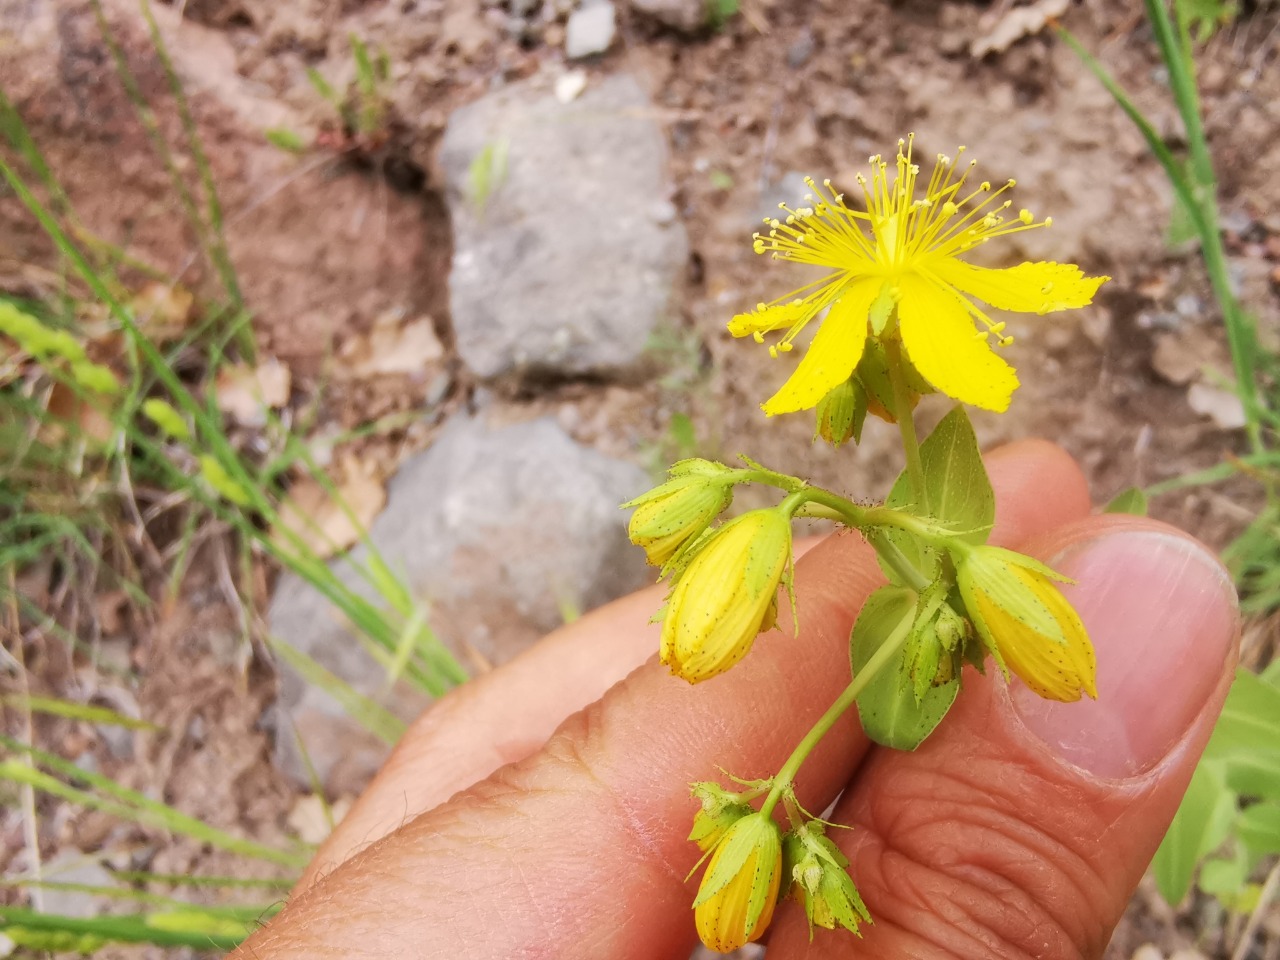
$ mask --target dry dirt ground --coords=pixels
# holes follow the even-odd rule
[[[1170,214],[1169,190],[1140,138],[1066,47],[1044,32],[981,59],[970,55],[969,42],[991,30],[1008,6],[933,0],[743,0],[743,13],[720,30],[681,36],[620,8],[619,38],[610,53],[584,66],[591,76],[626,69],[642,77],[669,136],[674,203],[690,234],[690,261],[679,321],[656,348],[666,375],[643,383],[559,382],[521,396],[484,396],[516,417],[549,409],[580,438],[609,452],[661,461],[689,451],[671,422],[688,414],[699,453],[727,457],[741,452],[859,496],[876,496],[896,472],[889,433],[872,424],[864,449],[834,452],[810,445],[811,422],[787,417],[762,429],[757,403],[784,374],[762,347],[730,341],[723,328],[731,313],[777,295],[786,280],[750,252],[749,231],[797,173],[848,181],[870,153],[889,152],[898,137],[914,129],[925,156],[967,144],[992,180],[1018,177],[1020,200],[1057,221],[1051,232],[1025,235],[1024,257],[1067,259],[1114,278],[1094,306],[1069,317],[1019,322],[1013,354],[1025,381],[1009,415],[979,420],[985,444],[1030,434],[1055,438],[1084,463],[1097,499],[1217,463],[1243,448],[1241,435],[1206,414],[1216,398],[1204,364],[1228,370],[1224,337],[1197,257],[1162,242]],[[374,150],[334,151],[291,186],[266,200],[236,194],[236,158],[210,142],[214,171],[226,177],[233,257],[244,273],[259,346],[291,366],[297,396],[321,397],[317,424],[349,427],[427,402],[428,385],[410,381],[329,382],[323,359],[369,329],[380,308],[376,286],[353,292],[350,275],[415,287],[414,298],[449,348],[446,285],[451,240],[432,155],[450,110],[498,84],[552,68],[562,60],[563,17],[517,39],[508,32],[506,9],[469,0],[268,3],[264,0],[188,0],[183,15],[229,39],[236,72],[264,94],[326,126],[325,108],[304,79],[304,67],[347,61],[351,31],[386,50],[392,65],[390,138]],[[237,616],[219,600],[225,566],[212,546],[196,563],[182,599],[171,610],[114,625],[105,655],[144,674],[137,703],[168,734],[141,735],[119,756],[66,721],[42,721],[37,737],[66,756],[93,755],[102,769],[212,822],[267,840],[281,836],[298,797],[272,770],[259,720],[274,683],[257,651],[237,645]],[[1259,318],[1264,344],[1280,342],[1280,9],[1249,5],[1241,19],[1207,44],[1200,59],[1201,85],[1233,262],[1246,307]],[[1135,7],[1110,0],[1086,0],[1071,7],[1065,22],[1102,58],[1175,145],[1178,126],[1151,40]],[[1219,956],[1218,919],[1202,901],[1175,913],[1144,887],[1107,956],[1129,958],[1146,942]],[[1221,546],[1238,529],[1251,505],[1245,487],[1174,494],[1155,503],[1154,512]],[[322,314],[273,285],[273,271],[296,267],[297,251],[279,246],[280,226],[302,218],[317,241],[314,299],[339,301],[352,309]],[[50,158],[76,198],[106,162],[130,176],[146,141],[133,134]],[[82,211],[95,229],[161,251],[175,238],[99,193],[103,206]],[[156,847],[137,838],[130,865],[160,872],[226,872],[230,863],[178,844]],[[108,818],[58,810],[47,839],[52,848],[94,850],[121,837]],[[381,232],[403,241],[370,248],[333,224],[350,221],[373,183]],[[78,667],[51,643],[33,652],[30,667],[54,693]],[[426,435],[392,431],[365,449],[388,469]],[[445,406],[469,403],[478,388],[457,365]],[[101,78],[110,68],[90,31],[78,63]],[[93,103],[79,104],[80,120],[50,108],[43,122],[54,127],[96,116]],[[17,820],[8,819],[1,842],[7,862],[22,845]],[[1269,929],[1252,957],[1276,957],[1280,930]],[[36,259],[33,235],[16,252]]]

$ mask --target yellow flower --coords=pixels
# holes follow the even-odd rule
[[[747,654],[757,634],[772,627],[776,618],[776,601],[779,584],[789,579],[788,570],[792,551],[790,518],[777,509],[761,509],[744,514],[723,525],[704,541],[674,584],[668,600],[661,633],[660,658],[677,675],[694,684],[728,670]]]
[[[694,904],[696,926],[703,944],[714,951],[727,953],[759,938],[770,924],[779,890],[782,872],[782,846],[780,830],[771,816],[755,812],[736,821],[726,832],[714,850]]]
[[[1086,630],[1074,608],[1052,582],[1068,579],[1026,556],[996,547],[975,547],[962,557],[957,566],[958,586],[968,612],[978,632],[1004,671],[1011,671],[1041,697],[1066,702],[1079,700],[1083,692],[1096,699],[1096,657]]]
[[[970,190],[966,182],[974,166],[939,154],[924,190],[917,196],[918,165],[913,162],[911,138],[899,142],[894,177],[882,157],[871,157],[872,180],[858,175],[867,211],[851,209],[826,180],[823,189],[809,179],[812,192],[798,208],[783,207],[785,217],[769,219],[767,234],[755,234],[754,249],[778,258],[825,268],[830,272],[770,304],[760,304],[754,312],[738,315],[729,324],[730,333],[763,341],[765,332],[786,330],[771,352],[788,352],[796,335],[824,310],[830,309],[795,372],[762,407],[770,415],[813,408],[830,389],[853,374],[870,336],[901,337],[911,364],[935,389],[965,403],[995,411],[1006,410],[1018,381],[1013,369],[994,352],[988,338],[1005,347],[1013,339],[974,302],[975,298],[997,309],[1042,314],[1087,305],[1106,277],[1086,277],[1076,265],[1040,261],[997,270],[967,264],[960,255],[991,239],[1052,224],[1049,218],[1037,222],[1027,209],[1010,216],[1011,201],[997,199],[1015,184],[1012,180],[994,190],[987,181]]]
[[[629,540],[645,550],[648,563],[657,566],[665,566],[684,545],[702,533],[721,512],[729,506],[733,499],[732,471],[720,464],[702,460],[692,459],[678,462],[669,469],[670,479],[639,497],[621,505],[635,508],[628,526]]]

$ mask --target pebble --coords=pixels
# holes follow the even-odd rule
[[[565,45],[566,56],[570,59],[580,59],[601,54],[607,51],[612,44],[616,33],[616,12],[612,3],[607,0],[597,0],[575,10],[570,15],[566,26]]]

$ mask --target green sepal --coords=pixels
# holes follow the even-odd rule
[[[1147,516],[1149,507],[1148,499],[1141,487],[1130,487],[1117,494],[1103,509],[1103,513],[1116,514],[1127,514],[1139,516]]]
[[[1005,548],[985,546],[971,552],[956,564],[961,597],[980,588],[996,607],[1045,638],[1061,644],[1067,643],[1062,624],[1039,597],[1021,581],[1008,574],[1008,568],[1016,566],[1031,570],[1050,580],[1069,583],[1075,582],[1035,559]],[[979,611],[966,605],[966,612],[1007,677],[1008,673],[989,628]]]
[[[868,317],[873,338],[877,338],[874,343],[883,335],[899,298],[897,288],[891,283],[884,283],[869,308]]]
[[[872,403],[871,412],[891,423],[895,422],[898,413],[895,409],[896,403],[889,373],[888,357],[881,339],[873,338],[868,340],[862,356],[854,374],[866,389]],[[910,406],[913,410],[920,396],[934,393],[934,389],[916,370],[904,354],[902,364],[906,385],[911,396]]]
[[[867,908],[847,871],[849,860],[825,834],[823,824],[814,819],[784,837],[784,863],[790,862],[790,869],[785,878],[791,885],[790,893],[801,901],[809,926],[811,940],[815,925],[829,930],[840,926],[860,936],[860,924],[872,922]]]
[[[868,408],[868,400],[866,390],[855,378],[850,378],[832,388],[819,402],[815,411],[816,422],[814,440],[821,438],[836,448],[851,439],[857,444],[860,440]]]
[[[921,444],[920,451],[927,505],[918,502],[906,470],[899,476],[886,500],[886,506],[932,518],[953,532],[963,542],[979,546],[987,541],[995,516],[995,498],[971,424],[963,407],[957,405]],[[886,527],[885,534],[929,580],[935,579],[939,571],[938,551],[921,543],[904,531]],[[895,572],[881,560],[881,565],[892,582],[900,583]]]
[[[912,684],[902,682],[908,671],[903,650],[894,661],[870,680],[857,700],[860,719],[864,730],[874,742],[897,749],[914,750],[935,729],[952,705],[959,690],[959,679],[939,686],[930,685],[918,701]],[[851,633],[850,648],[853,672],[855,677],[886,640],[905,623],[915,624],[919,600],[914,591],[903,587],[885,586],[874,592],[864,605]]]

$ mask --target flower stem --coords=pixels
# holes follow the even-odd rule
[[[930,581],[919,572],[902,551],[881,529],[863,534],[887,566],[897,573],[906,584],[917,592],[921,592],[930,586]]]
[[[792,786],[796,774],[806,758],[880,671],[895,659],[909,635],[913,617],[909,616],[903,618],[837,699],[819,719],[793,751],[774,779],[774,784],[761,807],[761,812],[768,816]]]
[[[906,381],[900,343],[894,339],[887,339],[885,343],[888,371],[894,395],[894,409],[906,460],[907,471],[912,489],[913,498],[921,515],[929,515],[931,511],[917,436],[915,429],[910,393]]]

